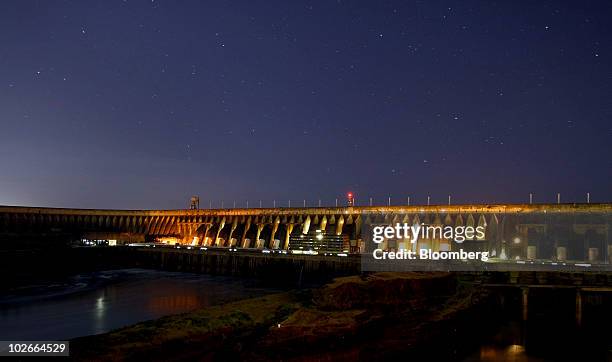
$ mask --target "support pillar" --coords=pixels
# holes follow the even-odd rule
[[[522,320],[527,322],[528,318],[528,298],[529,290],[527,287],[523,287],[525,288],[522,288]]]
[[[324,235],[326,229],[327,223],[328,221],[326,216],[323,216],[320,222],[319,228]]]
[[[210,244],[207,239],[208,235],[208,233],[212,225],[213,224],[207,224],[205,228],[204,238],[203,245],[206,246],[210,246],[211,242]]]
[[[556,249],[556,260],[560,261],[564,261],[567,260],[567,248],[564,246],[558,246]]]
[[[228,238],[228,246],[232,247],[233,246],[231,241],[233,233],[237,227],[237,218],[235,218],[234,221],[231,226],[230,232]]]
[[[241,239],[240,244],[243,248],[244,247],[246,246],[244,245],[247,233],[251,226],[251,218],[249,217],[246,222],[243,233]],[[246,247],[248,247],[247,245]]]
[[[581,291],[580,289],[576,289],[576,324],[579,328],[580,327],[582,323],[582,298]]]
[[[310,226],[311,220],[310,216],[307,216],[307,217],[303,224],[302,229],[302,234],[308,234],[308,233]]]
[[[275,237],[275,235],[278,229],[280,222],[280,218],[278,217],[276,217],[272,226],[271,237],[270,236],[269,247],[271,249],[275,249],[274,243]]]
[[[342,233],[343,226],[345,221],[343,216],[340,216],[337,221],[336,234],[337,235],[341,235]]]
[[[261,232],[263,229],[265,225],[266,224],[258,224],[257,227],[257,231],[255,241],[255,246],[256,248],[260,248],[259,245],[259,240]],[[260,247],[263,248],[263,245]]]
[[[283,247],[283,249],[287,250],[289,247],[290,236],[293,230],[294,226],[294,224],[292,223],[286,225],[287,227],[286,235]]]
[[[221,222],[217,231],[214,243],[215,246],[219,246],[219,236],[222,229],[224,228],[225,224],[225,218],[223,218]]]

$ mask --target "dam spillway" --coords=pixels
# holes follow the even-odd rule
[[[485,237],[472,242],[473,247],[490,251],[496,256],[503,255],[510,259],[580,260],[608,264],[612,253],[612,242],[610,232],[612,225],[612,203],[600,204],[529,204],[401,206],[278,208],[167,210],[105,210],[0,206],[0,242],[11,243],[30,238],[49,239],[69,239],[112,240],[118,245],[139,242],[161,242],[184,245],[254,249],[288,250],[319,233],[322,240],[337,245],[339,250],[349,253],[363,252],[363,234],[369,224],[376,222],[420,222],[433,225],[478,226],[486,228]],[[430,247],[441,248],[441,240],[423,240]],[[388,249],[397,248],[395,244],[388,244]]]

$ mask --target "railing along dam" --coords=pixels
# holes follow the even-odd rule
[[[400,222],[460,226],[483,226],[486,230],[485,237],[474,241],[474,247],[488,249],[498,255],[503,251],[508,258],[520,258],[575,259],[608,262],[612,254],[612,242],[610,232],[612,225],[612,204],[607,204],[464,205],[365,207],[275,208],[174,210],[101,210],[0,206],[0,240],[9,240],[16,236],[66,236],[76,240],[80,238],[114,240],[119,244],[133,242],[156,241],[205,246],[287,249],[300,238],[311,237],[316,230],[324,238],[341,244],[343,249],[355,252],[361,251],[362,229],[373,222],[395,223]],[[439,240],[422,240],[431,246],[440,245]]]

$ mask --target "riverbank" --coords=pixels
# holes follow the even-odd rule
[[[245,278],[131,268],[81,273],[52,284],[25,285],[8,293],[0,293],[0,340],[62,340],[107,332],[136,323],[166,316],[189,312],[214,305],[276,293],[280,289],[261,287],[258,280]]]
[[[358,259],[347,257],[299,256],[259,253],[237,253],[226,250],[115,247],[111,248],[78,248],[46,252],[22,251],[5,256],[3,277],[16,287],[1,291],[9,299],[44,294],[37,302],[17,307],[6,329],[12,338],[20,329],[29,335],[24,340],[58,339],[60,326],[73,328],[67,338],[101,333],[144,320],[152,320],[136,326],[97,336],[75,339],[76,359],[121,359],[184,360],[192,357],[233,359],[238,358],[260,359],[347,358],[391,359],[405,355],[456,360],[483,347],[483,356],[491,355],[490,345],[483,345],[482,334],[495,333],[503,323],[518,322],[529,337],[504,337],[503,348],[516,345],[550,359],[567,355],[567,348],[558,351],[557,346],[589,346],[574,353],[580,357],[593,351],[600,356],[612,345],[599,331],[612,321],[610,310],[612,275],[603,273],[501,272],[481,273],[359,273]],[[115,282],[98,278],[83,288],[76,283],[68,288],[72,296],[60,297],[66,288],[57,282],[69,275],[100,272],[109,266],[113,270],[138,267],[148,283],[162,283],[151,287],[139,286],[116,274]],[[255,280],[257,288],[274,289],[274,296],[253,299],[241,292],[229,299],[222,295],[238,291],[228,280],[235,280],[239,290],[243,279]],[[194,288],[182,275],[189,279],[207,279],[218,288]],[[158,273],[181,274],[173,280],[159,280]],[[41,279],[34,289],[23,288],[29,279]],[[103,286],[92,300],[88,287]],[[183,317],[154,318],[196,310]],[[118,294],[126,297],[127,305],[113,301]],[[89,320],[77,316],[84,307]],[[86,320],[89,332],[78,328]],[[39,325],[44,319],[49,327],[46,331]],[[42,333],[47,333],[54,338],[37,338]],[[523,328],[527,315],[531,328]],[[359,276],[333,278],[348,273]],[[303,290],[277,294],[278,290]],[[500,341],[489,341],[496,349]],[[574,330],[580,319],[581,330]],[[72,298],[81,293],[85,298]],[[53,323],[46,317],[54,315]]]
[[[451,357],[465,352],[471,347],[469,341],[477,340],[475,333],[486,333],[489,297],[481,290],[458,284],[455,275],[444,273],[380,273],[362,277],[356,276],[340,278],[322,288],[276,294],[219,305],[184,314],[141,323],[105,334],[75,339],[70,347],[74,360],[147,360],[233,359],[265,360],[273,359],[390,359],[401,355]],[[469,328],[470,333],[461,334]]]

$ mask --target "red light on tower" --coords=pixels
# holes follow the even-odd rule
[[[350,207],[354,206],[354,196],[352,192],[348,192],[347,195],[348,202],[348,206]]]

